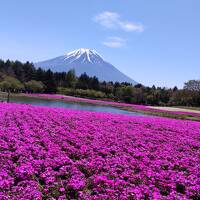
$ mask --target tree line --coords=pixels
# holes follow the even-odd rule
[[[129,83],[123,82],[125,83],[99,81],[97,77],[89,77],[85,72],[78,77],[77,77],[74,70],[71,70],[67,72],[53,72],[50,70],[45,70],[41,68],[35,68],[33,64],[29,62],[24,63],[17,61],[12,61],[8,60],[6,61],[0,60],[0,90],[3,91],[19,92],[38,93],[61,93],[61,94],[98,99],[111,99],[115,101],[149,105],[165,105],[188,106],[200,106],[200,80],[191,80],[186,82],[183,89],[179,89],[176,87],[172,88],[158,87],[153,86],[151,87],[146,87],[141,84],[138,84],[134,86]]]

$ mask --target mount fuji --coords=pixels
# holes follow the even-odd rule
[[[35,67],[40,67],[44,69],[50,69],[54,72],[66,72],[70,70],[70,69],[74,69],[76,74],[76,75],[80,76],[84,71],[87,75],[91,76],[95,76],[101,81],[125,82],[128,82],[133,84],[134,85],[138,83],[129,77],[121,72],[115,67],[111,64],[105,61],[95,50],[82,48],[77,50],[70,52],[65,55],[61,56],[48,60],[40,62],[34,64]]]

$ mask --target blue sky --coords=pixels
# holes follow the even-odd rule
[[[91,48],[95,49],[108,61],[135,80],[149,86],[154,85],[172,87],[176,85],[181,88],[184,82],[190,79],[200,79],[200,0],[194,0],[120,0],[28,0],[8,0],[0,2],[1,11],[0,14],[0,58],[5,59],[17,59],[23,61],[29,60],[35,62],[55,57],[61,55],[78,48]]]

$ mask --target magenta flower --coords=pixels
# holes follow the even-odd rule
[[[200,199],[200,123],[190,121],[170,119],[158,117],[140,117],[82,111],[78,111],[34,106],[0,103],[0,199],[10,200],[23,199],[29,200],[34,199],[57,199],[61,200],[68,199],[85,199],[87,200],[108,199]]]

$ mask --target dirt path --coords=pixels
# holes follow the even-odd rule
[[[148,106],[148,107],[160,110],[173,111],[187,112],[200,113],[200,111],[196,110],[182,108],[168,107],[164,107],[152,106]]]

